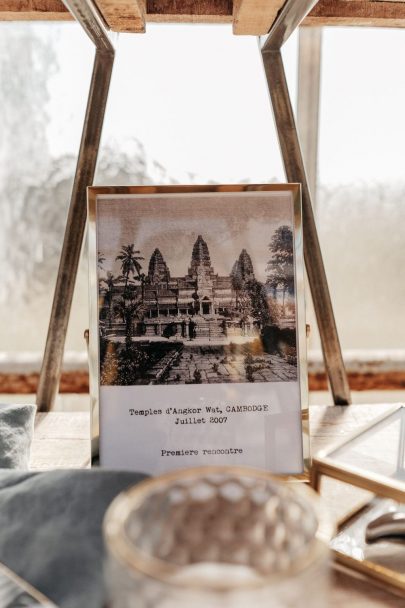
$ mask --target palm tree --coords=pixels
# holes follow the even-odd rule
[[[106,287],[106,291],[105,298],[108,302],[109,316],[109,327],[111,328],[113,313],[112,315],[112,310],[113,298],[115,286],[120,279],[115,278],[111,272],[107,272],[107,279],[101,279],[101,283],[104,283]]]
[[[142,302],[144,302],[145,290],[145,283],[146,277],[145,273],[142,272],[139,277],[139,278],[141,282],[141,296]]]
[[[97,264],[98,268],[101,269],[103,268],[103,264],[106,258],[102,252],[98,251]]]
[[[130,275],[132,274],[133,276],[137,275],[137,277],[140,281],[141,276],[141,272],[142,267],[139,261],[144,259],[140,254],[140,250],[135,250],[135,244],[129,244],[131,245],[122,246],[120,253],[115,259],[121,261],[121,270],[125,280],[124,292],[126,292]]]
[[[135,318],[140,318],[143,311],[143,303],[139,300],[131,300],[129,301],[122,297],[115,306],[115,313],[121,316],[125,324],[126,343],[131,343],[132,334],[133,322]]]

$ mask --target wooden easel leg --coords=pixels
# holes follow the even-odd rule
[[[38,411],[48,411],[52,408],[58,389],[62,365],[66,334],[83,239],[85,230],[87,214],[87,200],[86,189],[93,182],[105,111],[114,58],[114,50],[106,44],[102,49],[98,48],[95,55],[93,70],[81,142],[60,261],[43,361],[37,394]]]
[[[274,116],[287,179],[291,182],[298,182],[302,184],[304,251],[305,262],[321,339],[325,364],[335,404],[344,405],[351,403],[350,390],[344,365],[330,296],[311,203],[311,198],[290,98],[284,70],[283,62],[280,50],[263,47],[262,55]]]

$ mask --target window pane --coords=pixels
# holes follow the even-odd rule
[[[405,342],[404,304],[405,300],[404,266],[405,262],[405,148],[403,144],[405,129],[405,81],[400,75],[405,67],[405,36],[402,30],[347,28],[325,28],[323,42],[319,162],[320,191],[318,196],[317,219],[322,248],[343,349],[403,349]],[[319,347],[318,340],[312,339],[311,347]]]

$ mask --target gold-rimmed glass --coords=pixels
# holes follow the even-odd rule
[[[104,529],[108,553],[107,574],[113,608],[215,608],[219,607],[240,608],[248,606],[285,608],[299,605],[304,592],[307,608],[321,608],[327,603],[329,542],[333,530],[321,512],[316,494],[298,482],[286,483],[276,479],[264,472],[242,467],[203,467],[169,474],[144,482],[117,497],[107,512]]]

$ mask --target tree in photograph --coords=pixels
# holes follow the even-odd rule
[[[119,281],[119,279],[115,278],[111,272],[107,272],[107,277],[100,280],[100,284],[105,286],[105,290],[104,301],[106,305],[107,303],[108,309],[108,313],[109,327],[111,328],[112,323],[113,319],[113,303],[115,288],[116,285]]]
[[[271,319],[272,325],[280,326],[279,325],[284,316],[282,304],[279,303],[276,299],[272,298],[267,298],[269,315]]]
[[[253,313],[251,300],[250,295],[245,286],[238,292],[237,307],[240,314],[242,321],[246,322]]]
[[[97,265],[98,269],[102,270],[103,269],[103,265],[106,259],[103,253],[99,251],[98,250],[97,259]]]
[[[137,279],[141,280],[141,271],[142,267],[140,261],[145,259],[140,254],[140,250],[135,250],[135,244],[130,244],[122,247],[120,253],[116,258],[116,260],[121,262],[121,271],[123,276],[125,280],[124,293],[126,292],[128,285],[129,280],[131,275]]]
[[[141,320],[144,307],[143,303],[140,299],[123,297],[119,299],[114,308],[114,312],[121,317],[125,325],[125,330],[126,344],[130,344],[132,340],[133,330],[133,324],[135,319]]]
[[[254,319],[260,322],[262,328],[271,323],[272,321],[268,305],[265,289],[263,284],[255,279],[254,279],[246,283],[246,290],[249,296],[251,305],[251,313]]]
[[[146,274],[142,272],[139,276],[139,280],[141,284],[141,295],[142,303],[144,300],[145,292],[145,288]]]
[[[121,385],[134,385],[144,374],[144,370],[149,366],[149,357],[147,353],[139,348],[136,344],[131,343],[131,344],[126,343],[125,347],[119,350],[118,364],[117,379],[116,384]]]
[[[119,364],[118,358],[115,346],[114,344],[102,338],[100,341],[100,381],[101,385],[113,385],[117,383]]]
[[[290,228],[284,225],[278,228],[275,232],[270,242],[269,247],[272,256],[269,261],[266,269],[268,273],[267,284],[273,289],[274,293],[281,288],[283,297],[282,304],[284,314],[285,308],[285,297],[287,293],[292,294],[294,289],[293,247],[293,236]]]
[[[251,364],[247,364],[246,366],[245,364],[245,370],[246,380],[249,382],[254,382],[253,370],[253,366]]]
[[[122,275],[125,281],[123,293],[122,297],[117,303],[115,307],[115,312],[121,316],[125,325],[125,331],[127,348],[131,344],[133,329],[133,320],[140,315],[143,309],[143,280],[144,274],[141,272],[142,268],[140,261],[145,259],[140,255],[140,251],[135,249],[134,243],[122,247],[119,254],[115,259],[121,262],[121,269]],[[133,284],[130,284],[130,277],[131,275],[137,279],[142,285],[142,298],[137,297],[136,289]]]

